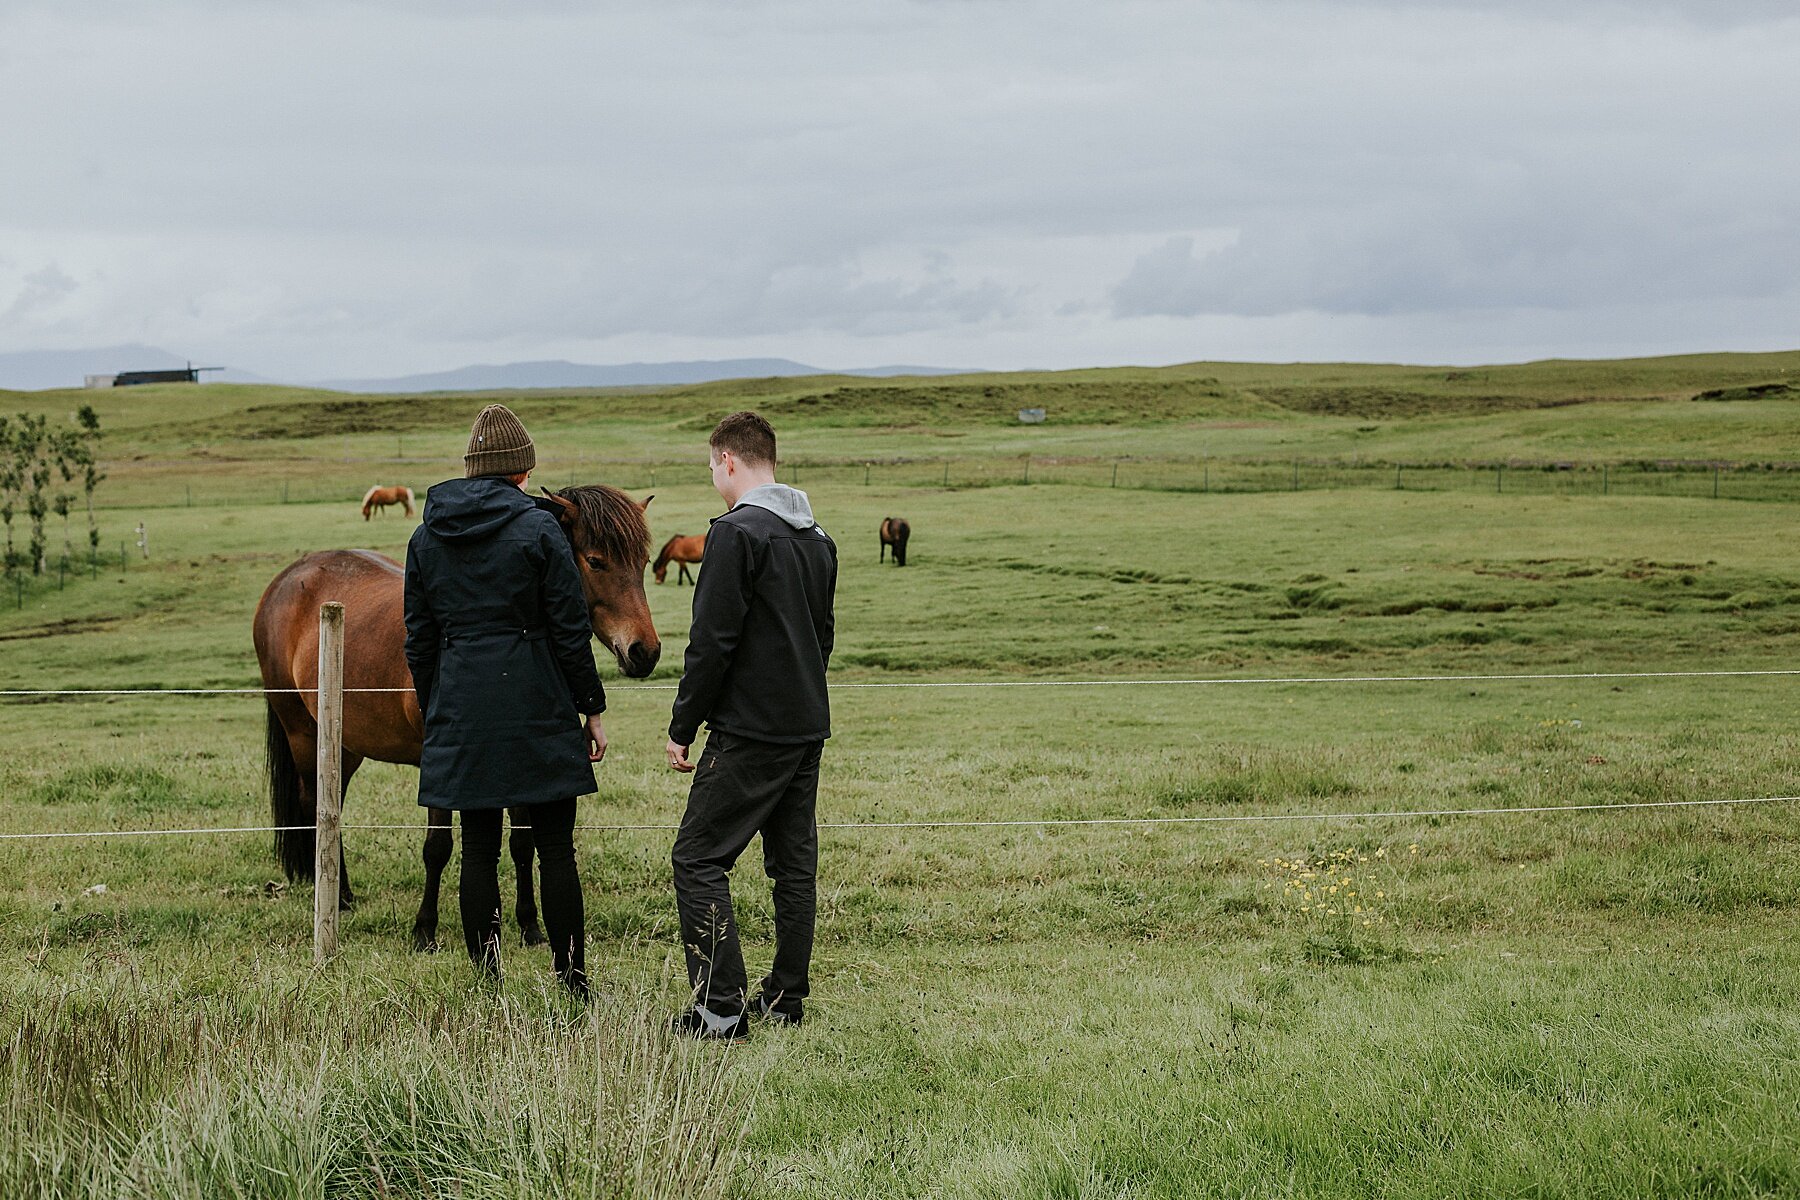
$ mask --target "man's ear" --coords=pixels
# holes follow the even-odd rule
[[[645,511],[654,499],[654,493],[652,495],[645,497],[643,501],[639,502],[638,506],[641,511]]]
[[[573,528],[578,514],[578,509],[574,502],[545,488],[539,488],[545,496],[559,506],[559,521],[567,528]]]

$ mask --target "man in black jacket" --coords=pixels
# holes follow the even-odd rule
[[[766,419],[743,411],[722,419],[709,439],[713,484],[731,510],[713,521],[693,602],[693,618],[683,675],[669,726],[668,759],[672,769],[695,774],[672,856],[675,891],[695,1006],[676,1020],[676,1029],[699,1037],[743,1040],[751,1008],[774,1021],[797,1025],[803,1016],[815,924],[817,844],[815,806],[821,750],[831,731],[825,672],[833,645],[833,608],[837,567],[836,546],[814,520],[806,494],[775,482],[776,438]],[[754,998],[746,998],[747,981],[726,874],[757,833],[763,837],[765,870],[773,882],[776,934],[774,963]],[[711,732],[696,763],[687,754],[703,721]]]
[[[517,417],[503,405],[490,405],[476,418],[465,458],[466,478],[440,483],[429,490],[422,519],[409,542],[405,570],[405,651],[425,723],[419,782],[420,805],[461,811],[463,835],[459,900],[467,950],[477,966],[498,977],[501,918],[497,873],[504,809],[527,806],[541,865],[543,913],[557,974],[573,992],[586,996],[583,902],[572,843],[577,796],[597,791],[592,764],[604,757],[607,741],[600,716],[606,704],[591,652],[587,604],[568,541],[556,518],[521,490],[535,462],[534,445]]]

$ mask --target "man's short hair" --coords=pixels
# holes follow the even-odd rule
[[[737,459],[747,465],[774,468],[777,461],[776,435],[768,421],[753,411],[739,411],[722,419],[709,437],[709,446],[712,452],[730,451]]]

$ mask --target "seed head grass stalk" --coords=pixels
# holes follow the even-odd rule
[[[748,1118],[744,1071],[716,1048],[675,1042],[657,1020],[665,1005],[653,995],[613,996],[585,1011],[549,989],[519,997],[477,989],[343,1007],[335,988],[305,984],[279,992],[241,985],[209,995],[153,988],[116,969],[48,986],[13,1016],[0,1049],[0,1135],[12,1149],[0,1158],[0,1194],[8,1196],[501,1197],[705,1197],[725,1194]]]

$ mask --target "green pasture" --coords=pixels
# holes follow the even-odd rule
[[[659,1024],[684,998],[663,830],[589,830],[579,837],[599,1002],[577,1012],[550,988],[547,954],[509,943],[504,987],[484,990],[457,954],[409,954],[420,841],[411,830],[349,830],[349,868],[361,899],[330,968],[310,966],[310,888],[281,881],[264,835],[0,842],[0,1195],[712,1195],[789,1197],[1784,1196],[1800,1191],[1800,952],[1797,802],[1455,817],[1408,812],[1793,796],[1800,763],[1792,677],[1766,676],[1142,686],[839,689],[820,796],[831,823],[1119,818],[1159,823],[825,830],[818,948],[808,1024],[729,1049],[670,1043]],[[1117,410],[1116,372],[967,381],[1017,408],[1015,389],[1056,385],[1095,422],[1026,430],[953,396],[901,399],[885,425],[869,396],[801,404],[862,383],[720,385],[674,392],[519,398],[548,467],[654,490],[653,532],[697,532],[718,508],[698,459],[709,415],[766,400],[842,558],[834,683],[868,684],[1800,669],[1800,509],[1723,496],[1337,486],[1237,491],[861,476],[859,462],[1000,460],[1044,434],[1075,458],[1259,457],[1285,432],[1335,458],[1366,437],[1383,460],[1791,461],[1793,398],[1694,401],[1691,396],[1778,379],[1800,356],[1722,357],[1623,365],[1543,364],[1447,381],[1445,369],[1203,366],[1128,377],[1153,392],[1219,390],[1216,415]],[[421,398],[428,422],[361,429],[365,409],[258,434],[259,422],[357,399],[204,385],[179,412],[156,394],[112,399],[102,560],[0,608],[0,688],[253,687],[249,614],[269,577],[304,550],[357,545],[399,555],[411,524],[395,511],[365,524],[355,484],[396,437],[417,488],[450,471],[477,399]],[[11,833],[266,824],[257,697],[0,698],[0,830]],[[664,661],[645,686],[607,676],[613,747],[581,820],[599,826],[673,823],[685,791],[659,753],[692,592],[650,585]],[[350,785],[347,822],[417,826],[411,772],[370,763]],[[766,959],[771,910],[753,846],[735,880],[753,968]],[[909,567],[879,566],[874,527],[892,513],[914,525]],[[248,489],[232,504],[184,501],[201,485]],[[1336,814],[1344,818],[1173,823],[1165,819]],[[151,554],[115,552],[144,522]],[[1392,418],[1330,411],[1380,401]],[[441,914],[455,942],[454,871]]]

